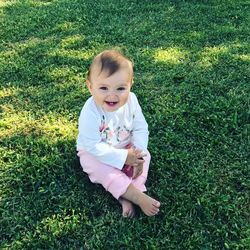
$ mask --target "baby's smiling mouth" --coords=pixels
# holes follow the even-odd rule
[[[119,102],[113,102],[105,101],[106,104],[110,106],[114,106]]]

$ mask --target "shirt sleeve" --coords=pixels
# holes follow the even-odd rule
[[[127,158],[128,150],[126,149],[118,149],[102,141],[100,134],[99,127],[101,119],[99,114],[91,104],[84,106],[81,112],[79,119],[79,126],[78,128],[79,132],[77,142],[77,148],[78,150],[82,149],[86,151],[92,155],[101,162],[116,168],[122,169],[124,165]]]
[[[148,145],[148,135],[149,137],[148,125],[142,112],[142,110],[137,99],[135,95],[133,95],[134,97],[134,104],[136,108],[135,109],[133,125],[133,129],[132,142],[135,147],[144,150],[146,150]]]

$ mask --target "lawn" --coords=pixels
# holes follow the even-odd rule
[[[250,249],[249,196],[250,192],[249,143],[250,46],[249,42],[250,0],[189,0],[143,0],[99,0],[0,0],[0,249],[205,249]],[[156,217],[147,217],[138,209],[135,219],[122,219],[120,205],[100,185],[93,185],[82,171],[77,158],[75,146],[79,113],[89,94],[84,83],[86,73],[94,55],[107,48],[117,48],[133,60],[135,73],[133,90],[137,95],[149,125],[150,133],[149,150],[153,156],[147,184],[149,194],[162,202],[161,212]]]

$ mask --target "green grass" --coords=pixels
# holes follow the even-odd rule
[[[250,191],[249,160],[249,102],[250,84],[249,24],[250,2],[246,0],[177,1],[104,0],[100,1],[84,0],[0,0],[0,186],[0,249],[203,249],[250,249],[249,196]],[[138,210],[136,219],[128,220],[121,218],[121,208],[115,200],[99,186],[91,184],[81,169],[75,151],[75,139],[77,135],[77,121],[81,108],[89,95],[84,84],[85,76],[93,56],[101,50],[116,47],[133,60],[135,67],[135,83],[133,90],[137,94],[151,131],[149,148],[153,157],[147,185],[149,194],[162,202],[161,214],[149,219]]]

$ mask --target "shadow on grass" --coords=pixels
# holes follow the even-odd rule
[[[176,1],[127,1],[105,2],[98,4],[89,1],[31,1],[15,2],[2,8],[3,23],[0,30],[3,40],[0,64],[1,94],[1,128],[6,129],[1,144],[1,155],[3,166],[2,183],[3,189],[1,234],[3,246],[43,248],[72,246],[90,249],[107,246],[115,248],[133,246],[159,248],[167,245],[169,249],[210,248],[240,247],[246,234],[247,202],[247,133],[248,129],[247,98],[249,69],[248,65],[247,22],[245,15],[248,5],[243,1],[231,1],[231,5],[214,1],[204,3]],[[72,136],[64,136],[50,128],[49,132],[25,129],[33,119],[43,123],[48,115],[53,116],[56,129],[61,126],[57,119],[64,117],[67,124],[76,124],[79,112],[88,95],[83,85],[84,77],[93,56],[103,48],[118,47],[135,61],[135,90],[141,103],[151,131],[150,149],[153,160],[148,184],[150,192],[163,201],[162,214],[150,221],[143,217],[136,222],[121,222],[110,208],[115,204],[102,189],[89,184],[87,177],[82,173],[75,152],[75,142]],[[145,245],[137,245],[136,236],[143,240]],[[12,131],[13,119],[17,130]],[[18,124],[21,120],[22,125],[19,132]],[[166,237],[162,237],[162,231],[166,232]]]

